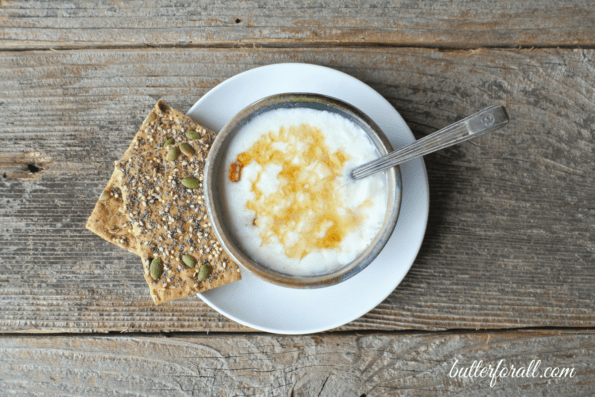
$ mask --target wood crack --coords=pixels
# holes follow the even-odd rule
[[[317,396],[317,397],[321,397],[320,396],[322,393],[327,382],[331,375],[328,375],[323,383]]]

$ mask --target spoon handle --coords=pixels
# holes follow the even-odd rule
[[[392,152],[377,159],[357,167],[352,170],[351,174],[354,179],[360,179],[385,169],[445,148],[501,128],[507,124],[509,120],[505,107],[501,105],[496,105],[487,108],[466,118],[448,126],[396,151]]]

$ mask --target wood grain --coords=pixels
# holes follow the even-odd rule
[[[500,332],[496,333],[397,335],[375,334],[363,336],[349,335],[332,335],[308,337],[284,337],[263,335],[147,337],[14,337],[0,338],[0,386],[4,395],[185,396],[339,396],[343,397],[408,396],[545,396],[591,396],[595,379],[592,368],[595,352],[595,335],[591,332],[548,331],[544,332]],[[503,369],[527,369],[532,361],[542,360],[535,370],[527,371],[528,377],[496,377],[492,387],[486,370],[483,377],[450,377],[455,359],[457,372],[482,360],[482,366]],[[572,376],[547,378],[554,368],[567,369]]]
[[[262,1],[243,2],[239,1],[127,1],[57,0],[49,2],[12,1],[3,0],[0,4],[0,48],[17,49],[112,48],[126,46],[319,46],[387,45],[456,48],[535,46],[591,46],[595,44],[595,11],[590,0],[543,1],[483,0],[428,1],[374,0],[365,2],[332,0],[295,2],[286,0],[272,2]]]
[[[247,330],[211,310],[195,297],[154,308],[151,304],[137,258],[84,230],[85,221],[111,172],[112,162],[121,156],[146,112],[159,97],[184,111],[211,88],[235,74],[262,65],[280,62],[305,62],[329,66],[353,75],[374,87],[400,111],[418,138],[493,103],[505,103],[513,120],[507,130],[426,157],[431,193],[431,212],[426,237],[419,256],[405,280],[382,304],[365,316],[341,328],[345,330],[375,329],[380,330],[411,329],[428,330],[555,326],[587,327],[595,324],[594,290],[595,216],[594,144],[595,112],[595,50],[505,50],[441,51],[426,49],[175,49],[8,52],[0,53],[0,154],[0,321],[0,332],[214,331]],[[45,160],[35,179],[11,173],[25,170],[22,160],[27,153],[36,153]]]

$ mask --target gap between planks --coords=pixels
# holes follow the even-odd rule
[[[445,45],[410,43],[412,44],[403,43],[395,44],[376,42],[357,43],[353,42],[336,42],[330,41],[310,42],[279,40],[269,40],[267,41],[250,41],[193,43],[156,43],[105,45],[54,45],[18,47],[0,47],[0,52],[52,51],[102,50],[137,49],[166,49],[170,48],[185,49],[199,48],[216,49],[243,49],[247,48],[288,49],[305,49],[310,48],[315,49],[334,48],[411,48],[432,49],[440,51],[469,51],[485,49],[517,49],[521,50],[534,49],[595,49],[595,44],[579,44],[575,45],[557,44],[513,45],[505,43],[499,43],[470,47],[452,43]]]
[[[222,336],[275,336],[284,337],[343,336],[363,336],[376,335],[400,337],[407,337],[428,335],[437,336],[470,335],[495,334],[517,333],[543,334],[540,336],[554,336],[572,334],[590,334],[595,332],[595,327],[545,327],[507,328],[472,330],[466,329],[452,329],[435,331],[417,330],[396,330],[392,331],[372,330],[339,330],[308,334],[280,334],[254,331],[233,331],[229,332],[219,331],[211,332],[207,331],[201,332],[194,331],[186,332],[181,331],[167,332],[131,332],[121,331],[70,333],[66,332],[56,333],[32,333],[4,332],[0,333],[0,338],[17,338],[66,337],[70,338],[123,337],[129,338],[138,337],[161,337],[166,338],[187,337]]]

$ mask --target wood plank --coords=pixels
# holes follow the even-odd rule
[[[0,4],[0,48],[16,49],[111,48],[122,46],[277,46],[368,45],[372,44],[450,48],[534,46],[591,46],[595,44],[595,11],[590,0],[551,1],[531,0],[519,2],[512,0],[461,0],[438,2],[429,0],[391,1],[375,0],[366,2],[331,0],[294,2],[286,0],[272,2],[206,1],[173,2],[168,0],[150,1],[126,1],[58,0],[50,2],[35,2],[2,0]]]
[[[306,62],[338,68],[373,86],[400,111],[418,138],[493,103],[505,103],[513,120],[506,133],[497,133],[426,157],[431,193],[431,214],[424,244],[416,262],[400,286],[372,312],[340,329],[423,330],[551,326],[585,327],[595,325],[594,293],[595,211],[592,198],[595,194],[594,138],[595,118],[595,50],[508,50],[440,51],[425,49],[180,49],[5,52],[0,55],[0,136],[2,140],[0,177],[0,332],[76,332],[206,330],[232,331],[245,329],[217,314],[195,297],[153,308],[136,257],[107,243],[84,229],[85,221],[111,172],[112,162],[120,157],[147,111],[160,96],[179,109],[186,110],[208,90],[233,75],[258,66],[278,62]],[[40,165],[35,179],[22,176],[32,172],[27,164]]]
[[[595,335],[591,332],[537,331],[458,334],[385,335],[330,335],[307,337],[286,337],[261,335],[148,337],[0,337],[0,384],[4,395],[57,395],[244,396],[438,396],[504,396],[508,395],[539,396],[547,395],[570,396],[591,396],[595,379],[591,364],[595,358]],[[474,361],[482,363],[475,377],[458,377],[458,372],[470,367]],[[488,376],[489,366],[499,369],[491,387],[492,378]],[[514,367],[516,377],[503,376]],[[560,374],[566,368],[565,376],[549,377],[552,372]],[[481,378],[482,367],[487,368]]]

